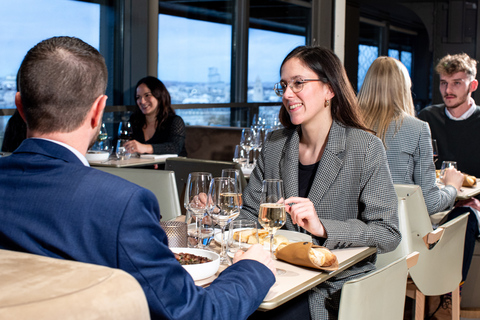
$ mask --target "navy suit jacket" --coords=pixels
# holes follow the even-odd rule
[[[257,308],[275,280],[270,270],[260,263],[251,260],[241,261],[228,268],[207,288],[197,287],[192,279],[176,260],[168,248],[166,235],[159,225],[160,214],[157,200],[150,191],[120,178],[86,166],[69,150],[53,142],[37,139],[26,139],[12,155],[0,159],[0,248],[101,265],[122,269],[135,277],[144,290],[149,304],[152,319],[244,319]]]

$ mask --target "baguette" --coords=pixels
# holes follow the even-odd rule
[[[476,185],[476,177],[468,175],[469,174],[464,174],[464,180],[462,186],[465,187],[472,187]]]
[[[330,266],[336,261],[336,257],[329,249],[325,248],[321,247],[323,248],[311,248],[309,251],[309,257],[312,262],[313,263],[317,266],[319,267]]]

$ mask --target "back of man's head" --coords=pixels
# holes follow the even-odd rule
[[[476,76],[477,68],[476,70],[477,61],[469,57],[466,53],[461,53],[463,54],[448,55],[442,58],[438,63],[435,69],[438,74],[448,75],[450,76],[456,73],[461,72],[465,72],[473,80]]]
[[[40,133],[65,132],[71,132],[80,127],[93,103],[97,98],[105,93],[108,75],[104,59],[96,49],[79,39],[71,37],[53,37],[39,43],[27,52],[19,70],[19,88],[24,112],[28,128]]]

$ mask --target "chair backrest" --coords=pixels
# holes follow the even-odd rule
[[[179,195],[180,203],[183,203],[183,198],[189,173],[194,172],[208,172],[212,173],[213,177],[220,177],[223,169],[239,169],[242,189],[246,188],[247,183],[242,171],[240,164],[233,162],[198,159],[184,158],[178,157],[180,158],[167,158],[165,164],[165,170],[170,170],[175,172],[176,183],[178,195]]]
[[[159,203],[161,216],[162,221],[172,220],[181,215],[181,209],[177,189],[175,175],[176,174],[172,171],[147,169],[125,168],[107,167],[95,167],[95,168],[118,176],[152,191],[155,195]]]
[[[382,319],[401,320],[403,318],[408,270],[406,258],[403,257],[381,268],[371,272],[360,278],[348,281],[343,285],[341,294],[338,320],[351,320],[349,319],[364,320]]]
[[[151,319],[145,295],[139,283],[130,275],[122,270],[78,262],[51,258],[25,253],[6,250],[0,250],[0,319],[64,319],[68,320],[81,319],[92,320],[96,319],[119,320]]]
[[[457,288],[461,280],[461,275],[463,260],[463,252],[466,226],[468,214],[462,215],[440,226],[443,230],[443,234],[437,243],[431,249],[423,238],[433,231],[420,186],[413,185],[394,185],[397,193],[399,209],[399,225],[402,237],[399,247],[391,253],[379,254],[377,258],[377,267],[381,267],[399,256],[418,251],[419,255],[418,263],[409,270],[412,279],[420,291],[425,295],[439,295],[451,292]]]

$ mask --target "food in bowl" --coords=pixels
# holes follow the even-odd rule
[[[211,259],[201,256],[193,255],[195,254],[186,253],[180,252],[182,253],[174,253],[175,257],[180,264],[183,265],[189,265],[205,263],[213,261]]]
[[[176,254],[184,253],[206,258],[212,260],[209,262],[195,264],[181,265],[192,277],[194,281],[208,278],[214,275],[218,271],[220,264],[220,256],[216,253],[208,250],[193,248],[178,247],[176,248],[170,248],[173,253]]]

